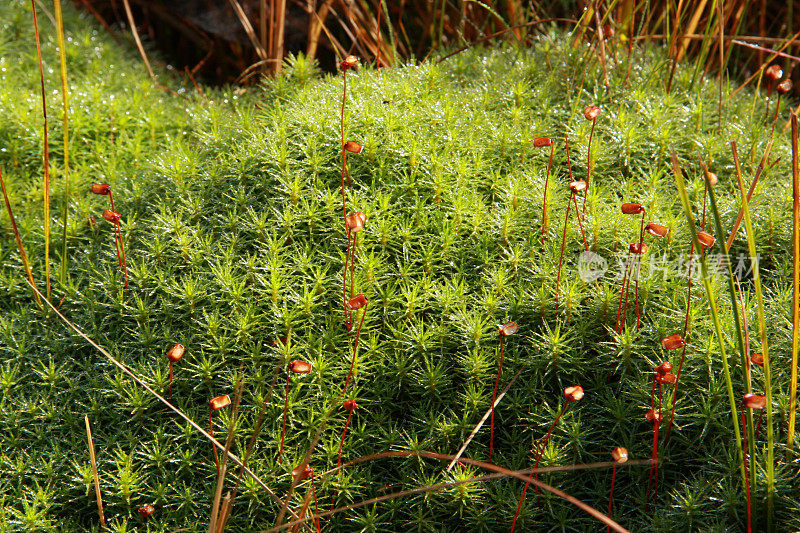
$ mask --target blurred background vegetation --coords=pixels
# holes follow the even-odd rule
[[[719,42],[722,35],[724,60],[735,75],[747,75],[762,65],[768,53],[739,43],[772,48],[788,43],[783,52],[796,56],[800,45],[793,35],[800,27],[800,10],[792,0],[590,0],[504,0],[483,2],[474,0],[73,0],[75,4],[90,12],[118,38],[128,34],[133,21],[146,47],[157,49],[162,59],[175,69],[214,83],[251,83],[258,73],[275,74],[281,70],[285,56],[300,53],[318,60],[324,70],[333,70],[337,59],[350,53],[389,66],[401,61],[421,60],[440,48],[452,49],[481,41],[525,41],[545,31],[549,22],[569,29],[578,24],[576,45],[583,41],[598,44],[599,28],[606,28],[603,36],[615,46],[627,46],[633,40],[658,40],[667,45],[669,57],[678,63],[688,56],[701,57],[707,71],[719,71]],[[790,58],[784,58],[784,71],[791,71]]]

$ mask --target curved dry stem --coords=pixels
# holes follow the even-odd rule
[[[65,324],[96,349],[113,364],[177,415],[183,419],[221,451],[226,452],[226,447],[218,441],[186,414],[172,404],[150,387],[140,378],[71,322],[47,299],[47,304]],[[267,492],[276,504],[284,507],[284,502],[251,470],[233,453],[227,451],[226,455],[235,463],[262,488]],[[40,297],[44,297],[37,288],[29,283],[32,289]]]
[[[506,386],[504,390],[498,395],[484,415],[472,431],[462,446],[453,458],[446,469],[449,472],[452,468],[460,459],[466,449],[482,426],[490,416],[493,410],[500,402],[522,372],[522,369],[519,369]]]
[[[507,477],[514,477],[522,481],[528,481],[528,476],[534,472],[543,473],[615,467],[615,462],[604,462],[514,471],[488,463],[464,458],[462,462],[495,472],[488,475],[416,488],[377,497],[352,504],[276,526],[261,533],[270,533],[280,531],[319,518],[330,516],[345,511],[400,497],[433,491],[460,485]],[[344,468],[357,464],[383,458],[408,457],[420,457],[444,460],[452,460],[454,456],[432,452],[393,451],[364,456],[345,463],[341,466],[322,473],[319,477],[321,479]],[[531,480],[535,485],[562,498],[578,507],[618,532],[627,532],[627,530],[604,514],[556,488],[537,480]],[[634,460],[623,464],[628,466],[649,465],[651,460]]]

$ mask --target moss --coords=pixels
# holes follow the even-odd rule
[[[496,325],[515,319],[521,332],[508,340],[501,388],[519,368],[523,372],[496,411],[495,461],[508,468],[526,468],[536,458],[530,442],[542,438],[553,418],[564,386],[582,384],[587,393],[555,429],[542,462],[568,464],[606,460],[613,446],[624,445],[635,459],[649,457],[650,429],[643,416],[649,405],[651,367],[665,357],[658,340],[682,329],[686,278],[674,272],[640,281],[643,329],[612,335],[620,280],[613,276],[626,244],[638,234],[638,218],[620,214],[619,203],[636,200],[646,206],[649,218],[671,227],[670,240],[650,242],[652,258],[665,257],[671,269],[688,251],[688,233],[669,168],[669,147],[677,148],[698,214],[702,208],[701,155],[719,176],[719,202],[728,229],[738,211],[728,141],[736,140],[750,176],[769,139],[762,98],[744,92],[726,102],[718,134],[716,81],[704,78],[691,85],[693,65],[678,67],[673,92],[665,95],[663,50],[637,51],[627,84],[624,61],[611,64],[609,92],[596,59],[584,49],[571,49],[555,28],[528,48],[473,49],[443,61],[349,74],[345,137],[365,144],[364,152],[349,158],[353,184],[346,202],[368,218],[360,237],[354,286],[370,298],[351,393],[360,403],[344,445],[344,459],[392,449],[427,449],[453,454],[489,406],[498,355]],[[132,48],[118,48],[88,20],[68,10],[73,181],[69,280],[53,287],[63,313],[160,391],[168,387],[166,350],[179,341],[188,351],[175,367],[174,402],[201,424],[209,397],[232,392],[237,367],[242,363],[246,385],[234,449],[242,454],[263,400],[271,402],[250,467],[281,495],[288,487],[288,471],[299,461],[325,413],[336,400],[351,362],[340,297],[346,245],[341,219],[339,111],[342,77],[318,78],[313,64],[294,58],[283,77],[243,94],[234,88],[170,95],[152,86]],[[86,530],[97,523],[82,416],[92,419],[104,501],[117,530],[131,528],[143,503],[157,505],[147,528],[156,531],[205,527],[216,474],[209,445],[30,300],[13,241],[2,240],[0,277],[1,484],[8,497],[0,522],[8,528]],[[676,429],[665,449],[655,519],[643,511],[647,468],[631,467],[618,473],[614,517],[633,530],[742,528],[745,513],[720,371],[703,294],[696,284],[688,360],[682,377]],[[1,6],[0,161],[36,276],[41,279],[40,129],[28,15],[24,1]],[[504,529],[511,523],[521,485],[500,480],[344,513],[333,518],[334,529]],[[781,161],[765,171],[752,203],[769,294],[768,308],[778,399],[788,389],[788,317],[789,156],[787,136],[779,132],[773,152]],[[569,134],[574,178],[585,178],[590,125],[581,114],[587,104],[601,107],[592,145],[592,181],[586,237],[612,268],[598,282],[584,283],[576,273],[581,241],[577,223],[567,224],[567,251],[558,310],[554,290],[568,182],[563,136]],[[362,464],[318,487],[323,508],[336,488],[342,503],[448,479],[435,462],[393,459]],[[130,264],[131,294],[124,296],[109,225],[99,217],[94,229],[84,222],[105,208],[104,199],[88,193],[92,182],[109,182],[114,189]],[[273,524],[277,509],[263,491],[246,480],[231,517],[230,530],[257,531]],[[282,386],[267,396],[275,367],[294,357],[312,361],[314,370],[290,388],[285,465],[276,464],[282,409]],[[546,495],[536,505],[530,497],[521,525],[591,530],[596,523]],[[552,474],[542,479],[602,510],[610,478],[602,472]],[[780,459],[778,510],[785,529],[797,528],[797,462]],[[530,147],[531,138],[548,135],[557,142],[550,186],[550,233],[541,245],[541,205],[548,152]],[[318,473],[335,463],[344,416],[337,410],[311,460]],[[58,120],[51,120],[55,203],[61,196]],[[57,69],[52,27],[44,24],[45,64]],[[479,433],[466,455],[485,459],[489,430]],[[184,81],[161,72],[159,78],[177,90]],[[59,117],[57,96],[52,93],[50,116]],[[222,412],[215,432],[221,435],[229,417]],[[782,414],[777,415],[779,441],[785,432]],[[741,368],[733,376],[741,393]],[[274,342],[289,334],[289,345]]]

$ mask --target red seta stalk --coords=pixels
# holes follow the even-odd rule
[[[185,352],[185,348],[180,344],[175,344],[171,349],[167,351],[166,356],[169,361],[169,387],[168,398],[171,398],[172,385],[173,381],[173,364],[181,359]]]
[[[582,216],[580,216],[578,208],[576,195],[574,193],[571,195],[575,206],[576,216],[578,220],[580,230],[583,243],[584,243],[584,250],[588,252],[588,243],[586,238],[583,224],[582,220]],[[587,196],[584,194],[584,198]]]
[[[665,361],[656,367],[653,377],[653,384],[651,394],[651,409],[646,413],[645,418],[653,423],[654,434],[653,438],[652,461],[648,481],[647,498],[645,509],[646,511],[650,500],[651,486],[653,487],[653,500],[657,496],[658,484],[658,436],[661,423],[663,419],[662,410],[662,385],[675,383],[677,379],[676,375],[671,372],[673,366],[669,361]],[[666,349],[675,349],[681,347],[684,343],[682,338],[678,335],[672,335],[662,340],[662,346]],[[655,392],[656,384],[658,384],[658,406],[656,410],[655,406]]]
[[[560,252],[556,286],[556,306],[558,306],[559,300],[559,293],[561,269],[563,264],[563,259],[566,243],[566,233],[569,216],[570,208],[572,204],[570,202],[575,203],[577,212],[576,193],[580,191],[585,190],[586,184],[584,181],[574,181],[570,183],[571,196],[568,201],[567,210],[565,217],[562,235],[562,243]],[[581,231],[583,235],[583,228],[579,214],[576,214]],[[585,250],[588,250],[588,246],[584,235],[584,239]]]
[[[639,273],[641,262],[641,256],[647,250],[643,243],[645,208],[639,203],[632,202],[622,204],[621,209],[622,213],[627,215],[636,214],[642,214],[640,226],[639,239],[638,243],[629,243],[628,252],[625,263],[626,268],[619,297],[617,319],[615,326],[615,332],[620,333],[624,330],[627,316],[630,280],[632,276],[636,275],[635,288],[635,296],[637,319],[637,333],[640,326],[640,318],[638,292],[638,287]]]
[[[624,323],[625,321],[622,314],[623,302],[623,295],[625,295],[625,308],[627,309],[628,276],[630,269],[630,247],[626,256],[625,269],[622,284],[618,301],[618,308],[615,326],[615,332],[621,333],[624,328]]]
[[[610,517],[612,510],[613,497],[617,467],[618,464],[627,462],[629,456],[627,448],[621,447],[617,447],[612,450],[611,454],[614,464],[612,471],[612,477],[609,495],[609,502],[607,515]],[[610,526],[607,526],[607,533],[610,533]]]
[[[288,402],[290,378],[292,373],[299,374],[308,374],[311,370],[311,364],[301,360],[294,360],[289,363],[287,370],[285,394],[285,402],[283,414],[281,437],[279,448],[278,462],[283,462],[283,454],[288,408]]]
[[[579,400],[584,396],[584,392],[582,386],[572,386],[564,389],[564,394],[565,400],[563,405],[554,421],[551,425],[542,443],[536,459],[534,468],[538,470],[538,465],[549,438],[555,426],[565,411],[568,405],[573,402]],[[530,474],[522,492],[512,523],[510,531],[513,533],[525,496],[531,480],[534,478],[538,481],[538,472]],[[538,486],[536,486],[536,491],[538,494]]]
[[[338,450],[337,468],[341,466],[341,461],[344,443],[346,434],[349,427],[352,416],[355,409],[360,406],[352,399],[348,399],[343,402],[342,408],[348,411],[348,415],[344,429],[341,438],[339,452]]]
[[[574,181],[572,170],[568,136],[565,133],[565,143],[570,183],[570,188],[572,189],[574,194],[576,194],[582,190],[584,193],[584,208],[588,192],[588,182],[581,180]],[[576,216],[583,236],[584,230],[583,226],[584,220],[584,214],[578,212],[576,204]],[[585,244],[585,249],[588,250],[588,245]],[[584,236],[584,244],[586,240]],[[576,199],[574,203],[577,203]]]
[[[546,174],[546,178],[544,186],[542,213],[542,221],[541,236],[542,244],[544,246],[546,234],[548,227],[547,200],[547,194],[549,179],[553,162],[554,150],[554,144],[551,138],[547,137],[541,137],[533,139],[533,147],[545,147],[549,146],[551,149]]]
[[[100,195],[105,195],[109,197],[110,205],[110,209],[104,210],[103,217],[113,224],[113,232],[115,243],[115,247],[118,258],[118,264],[123,273],[124,281],[125,294],[127,294],[128,284],[128,279],[127,264],[122,236],[119,222],[121,218],[120,214],[116,212],[112,191],[109,184],[92,184],[91,189],[92,193]]]
[[[669,441],[674,420],[677,401],[678,382],[680,378],[685,359],[687,342],[683,342],[681,356],[676,374],[676,379],[673,386],[672,399],[672,407],[665,437],[665,442]],[[688,266],[687,273],[687,302],[684,322],[683,339],[688,338],[688,330],[691,305],[692,287],[692,274],[693,266],[692,261],[694,249],[694,241],[690,245]],[[703,209],[701,223],[701,229],[705,231],[707,196],[709,181],[713,186],[717,180],[716,175],[706,170],[708,177],[704,181]],[[703,254],[705,245],[701,242],[700,254]]]
[[[591,148],[594,130],[596,123],[596,118],[601,114],[601,109],[595,106],[589,106],[584,109],[584,116],[586,120],[591,120],[592,124],[588,146],[587,157],[587,176],[586,180],[587,184],[587,195],[584,196],[584,201],[582,211],[582,217],[585,218],[586,200],[588,193],[588,187],[591,182],[590,178],[591,170]]]
[[[661,412],[652,409],[646,413],[646,419],[653,423],[653,438],[651,464],[649,473],[647,493],[647,498],[645,506],[645,512],[647,512],[651,493],[651,486],[654,500],[657,494],[658,472],[658,438],[660,425],[662,418]]]
[[[637,333],[640,328],[640,317],[639,294],[639,277],[641,265],[641,260],[645,250],[643,248],[644,224],[645,212],[643,209],[640,227],[640,237],[636,256],[635,287],[635,299],[637,323],[636,327]]]
[[[562,235],[562,243],[560,252],[558,268],[556,285],[555,289],[556,307],[558,307],[559,301],[559,291],[561,270],[563,261],[563,257],[565,249],[566,236],[567,226],[569,218],[569,212],[572,204],[568,202],[566,215],[565,216],[564,225]],[[571,199],[574,197],[574,193],[571,193]]]
[[[743,454],[745,478],[746,495],[747,505],[747,532],[752,533],[751,506],[751,497],[749,475],[749,469],[747,461],[748,454],[747,439],[747,431],[743,431]],[[742,427],[746,428],[744,407],[741,412],[741,419]]]
[[[315,515],[319,515],[316,494],[316,488],[313,470],[308,463],[292,469],[291,474],[295,484],[311,477],[312,494],[314,503]],[[308,506],[308,502],[306,499],[299,514],[301,518],[304,516]],[[318,516],[314,518],[314,523],[317,533],[321,533],[321,529]]]
[[[278,462],[281,463],[283,462],[283,453],[285,434],[286,423],[287,419],[288,407],[288,402],[290,379],[290,374],[287,370],[286,376],[285,397],[285,403],[283,412],[282,423],[281,438],[279,447],[279,451]]]
[[[369,300],[365,295],[360,294],[346,302],[346,307],[352,312],[363,308],[355,339],[353,346],[353,349],[350,368],[341,394],[345,396],[352,376],[363,324],[367,309],[366,310]]]
[[[500,346],[500,361],[492,398],[491,409],[489,458],[489,462],[491,462],[493,453],[494,431],[494,422],[495,406],[499,381],[502,372],[502,368],[504,357],[504,342],[506,337],[514,334],[518,331],[518,327],[517,323],[513,321],[499,326]]]
[[[230,396],[226,395],[222,395],[212,398],[209,402],[209,433],[213,438],[213,412],[224,408],[231,404]],[[215,465],[217,469],[217,474],[219,477],[219,466],[218,455],[216,446],[212,443],[212,449],[213,449]]]
[[[351,313],[347,306],[347,282],[348,266],[350,258],[351,238],[351,231],[348,227],[346,230],[347,238],[347,247],[345,263],[343,271],[343,297],[345,316],[345,322],[346,330],[349,332],[351,328]],[[344,220],[348,220],[346,216]]]
[[[348,186],[350,185],[350,176],[347,167],[347,144],[345,140],[344,123],[344,118],[346,101],[347,83],[347,71],[351,69],[356,69],[358,65],[358,61],[356,57],[352,56],[347,56],[339,65],[342,71],[343,81],[343,87],[340,117],[340,130],[341,152],[342,163],[341,172],[341,187],[343,218],[346,224],[347,212],[345,190],[345,176],[347,176]],[[343,284],[343,301],[345,320],[349,331],[350,317],[346,304],[346,285],[347,265],[345,265],[345,270]],[[350,235],[348,230],[348,251],[350,246]]]

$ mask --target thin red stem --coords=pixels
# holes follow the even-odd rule
[[[120,235],[118,223],[114,221],[112,230],[115,243],[115,247],[116,253],[118,257],[118,265],[121,270],[123,268],[123,264],[122,255],[120,247]]]
[[[569,213],[571,206],[570,202],[568,201],[567,211],[565,217],[564,226],[562,236],[562,242],[559,260],[559,262],[555,294],[556,294],[556,307],[558,307],[559,299],[559,290],[561,270],[565,248],[566,236],[567,225],[569,218]],[[574,194],[572,191],[570,200],[573,200]]]
[[[351,233],[349,228],[346,229],[347,237],[347,248],[346,259],[343,271],[343,299],[345,318],[345,323],[347,331],[349,332],[351,328],[351,313],[347,305],[348,301],[347,294],[347,283],[348,265],[350,257],[351,237]]]
[[[670,417],[665,438],[665,442],[669,441],[670,436],[676,409],[678,384],[681,374],[682,368],[685,358],[688,341],[688,332],[689,318],[691,306],[692,284],[692,259],[694,248],[694,242],[690,243],[689,260],[687,270],[687,301],[684,325],[683,337],[685,344],[682,349],[681,358],[677,369],[675,382],[673,386],[672,405]],[[705,180],[704,197],[704,202],[701,228],[705,229],[705,223],[706,203],[708,180]]]
[[[642,247],[643,245],[644,221],[646,212],[643,210],[640,226],[639,253],[637,255],[636,265],[635,294],[637,325],[637,333],[640,328],[640,318],[639,295],[638,287],[639,283],[639,276],[641,265],[641,260],[643,253]]]
[[[119,230],[116,221],[113,226],[113,232],[115,243],[115,248],[118,258],[118,264],[121,269],[123,265],[121,253],[120,248],[120,241],[118,235]],[[109,197],[111,209],[112,213],[116,213],[115,205],[113,198],[113,194],[109,189]]]
[[[538,453],[534,468],[538,468],[539,462],[552,431],[565,410],[568,404],[564,403],[559,413],[549,429],[541,445],[541,447]],[[538,482],[538,472],[535,474],[530,474],[523,489],[516,512],[513,519],[510,531],[513,533],[518,516],[525,498],[526,492],[532,479],[535,478]],[[538,485],[536,485],[536,491],[538,494]]]
[[[571,194],[575,207],[576,213],[576,217],[580,229],[581,235],[584,245],[585,251],[588,251],[588,245],[584,231],[584,228],[582,218],[578,209],[577,198],[575,194]],[[584,198],[586,197],[584,194]]]
[[[782,94],[780,92],[779,94],[775,110],[774,117],[772,122],[771,133],[771,137],[774,133],[775,127],[779,110],[781,98]]]
[[[657,458],[658,450],[658,438],[660,423],[656,418],[653,422],[653,434],[652,457],[652,461],[649,474],[647,494],[647,499],[645,507],[645,512],[647,510],[650,499],[651,489],[651,485],[653,488],[653,499],[655,500],[657,494],[658,472]]]
[[[117,230],[117,235],[119,242],[119,249],[121,253],[123,276],[124,274],[124,287],[127,295],[128,283],[128,279],[127,264],[123,240],[120,227],[118,222],[115,223]]]
[[[748,533],[751,533],[752,529],[751,510],[751,497],[749,476],[747,458],[748,453],[747,442],[747,431],[743,431],[743,454],[745,481],[747,504],[747,529]],[[741,412],[741,419],[742,427],[745,428],[745,414],[744,409]]]
[[[567,158],[568,168],[569,178],[570,182],[574,181],[573,178],[571,163],[569,147],[569,143],[567,134],[565,132],[565,145]]]
[[[350,264],[350,298],[352,299],[354,295],[354,266],[356,257],[357,241],[358,234],[357,232],[352,235],[352,246]]]
[[[585,218],[586,201],[590,184],[591,164],[591,148],[592,140],[596,122],[596,118],[592,120],[592,124],[588,146],[587,159],[587,180],[586,178],[587,186],[582,210],[583,212],[582,214]]]
[[[353,370],[360,338],[361,331],[364,320],[366,313],[368,304],[366,304],[362,310],[362,314],[357,331],[355,341],[353,347],[353,355],[352,355],[350,368],[347,376],[343,390],[341,394],[343,396],[346,394],[349,383],[352,377]]]
[[[553,160],[554,152],[554,144],[551,144],[551,150],[548,164],[546,174],[546,179],[544,187],[543,203],[542,214],[542,245],[544,245],[547,228],[547,223],[548,219],[547,214],[547,192],[550,174]]]
[[[504,356],[504,336],[500,335],[500,360],[495,384],[492,399],[491,409],[490,432],[489,462],[491,462],[493,453],[494,427],[495,405],[499,381],[501,375]]]
[[[348,415],[344,429],[341,437],[340,446],[338,454],[337,464],[337,468],[341,466],[341,461],[343,450],[343,446],[345,439],[346,434],[350,423],[353,412],[353,410],[351,410]]]
[[[620,332],[624,331],[627,320],[627,312],[629,297],[630,280],[633,275],[633,265],[636,261],[636,257],[635,254],[630,254],[629,252],[627,261],[631,264],[627,277],[627,283],[625,287],[625,294],[624,303],[622,311],[622,321],[620,325]]]
[[[621,333],[624,328],[621,324],[620,320],[622,308],[623,299],[623,295],[626,290],[626,283],[628,279],[628,273],[630,265],[630,251],[626,257],[625,268],[618,304],[618,308],[617,317],[615,325],[615,332]],[[623,315],[622,322],[623,324],[625,320]]]
[[[169,368],[169,379],[170,381],[168,394],[168,398],[171,398],[171,394],[173,378],[173,363],[174,362],[170,361]]]
[[[612,469],[612,477],[610,490],[609,497],[609,502],[607,515],[610,517],[612,510],[613,495],[614,491],[616,472],[617,467],[615,463]],[[610,533],[610,524],[607,528],[607,533]]]
[[[209,435],[213,437],[213,409],[209,406]],[[216,447],[212,442],[212,449],[214,453],[214,458],[215,464],[217,471],[217,475],[219,475],[218,453]]]
[[[290,374],[287,370],[287,375],[285,393],[285,403],[284,407],[282,424],[281,439],[279,449],[279,462],[283,462],[283,455],[285,432],[287,418],[288,404],[289,387],[290,379]]]
[[[313,470],[312,469],[311,476],[312,492],[314,501],[315,515],[318,515],[319,513],[316,494],[316,490]],[[314,520],[317,533],[321,533],[320,521],[318,516],[315,516]]]

